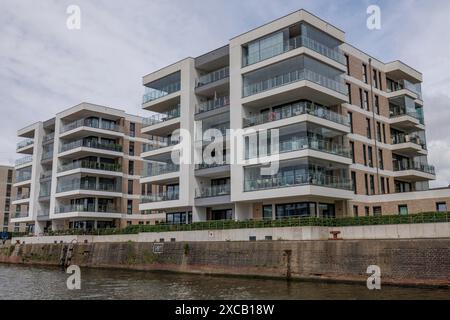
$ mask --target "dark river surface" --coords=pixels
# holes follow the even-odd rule
[[[54,268],[4,265],[0,264],[0,299],[23,299],[27,300],[38,299],[140,299],[149,300],[156,299],[169,300],[178,299],[261,300],[271,299],[280,300],[305,299],[319,299],[323,300],[334,299],[443,299],[450,300],[450,290],[442,289],[413,288],[385,286],[379,291],[369,291],[365,284],[344,284],[274,280],[228,277],[220,277],[154,272],[95,269],[81,269],[81,290],[72,291],[67,289],[66,282],[69,275],[59,269]]]

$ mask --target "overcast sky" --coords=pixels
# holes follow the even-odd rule
[[[16,135],[17,130],[36,121],[49,119],[56,113],[84,101],[123,109],[130,113],[145,115],[141,110],[142,92],[142,76],[188,56],[194,57],[223,45],[234,36],[296,10],[304,8],[345,31],[347,42],[385,62],[399,59],[424,73],[423,87],[429,151],[429,162],[437,167],[438,180],[432,186],[447,186],[450,181],[450,96],[450,0],[396,0],[377,1],[353,0],[304,1],[274,0],[88,0],[0,0],[0,144],[0,164],[12,164],[20,155],[15,155]],[[366,9],[372,3],[381,7],[382,30],[371,31],[366,28]],[[81,7],[81,30],[67,30],[67,7],[73,4]]]

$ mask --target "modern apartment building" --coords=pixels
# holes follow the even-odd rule
[[[429,181],[435,179],[435,168],[428,163],[424,113],[426,109],[421,92],[422,74],[400,61],[386,63],[378,60],[346,43],[344,32],[304,10],[300,10],[233,38],[227,45],[195,58],[187,58],[143,77],[144,88],[143,109],[156,113],[144,120],[142,134],[151,135],[151,142],[143,146],[142,157],[144,161],[141,210],[163,212],[168,223],[214,220],[278,219],[293,216],[337,217],[394,214],[444,210],[450,205],[450,189],[429,190]],[[276,159],[278,164],[277,173],[269,175],[262,168],[273,165]],[[276,136],[279,142],[276,148],[264,143]],[[176,130],[192,133],[190,137],[179,136]],[[175,153],[185,160],[178,164],[173,158]],[[204,155],[217,161],[196,161]]]
[[[24,139],[17,146],[17,152],[26,156],[16,161],[14,188],[17,188],[17,195],[11,203],[17,208],[12,223],[29,223],[31,233],[39,234],[48,230],[87,229],[121,227],[132,224],[151,224],[158,220],[158,215],[141,215],[139,210],[140,194],[140,179],[142,168],[142,162],[140,156],[142,146],[146,139],[141,133],[142,125],[142,118],[130,115],[121,110],[85,103],[81,104],[59,113],[53,118],[43,122],[37,122],[18,131],[18,136]]]
[[[13,188],[14,180],[14,167],[8,166],[0,165],[0,227],[0,232],[24,232],[27,225],[16,223],[11,223],[11,218],[15,212],[15,206],[11,204],[13,200],[17,198],[17,193],[15,188]]]

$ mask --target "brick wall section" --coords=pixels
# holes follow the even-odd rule
[[[382,273],[382,284],[435,285],[450,286],[450,239],[436,239],[434,240],[374,240],[352,241],[300,241],[284,242],[280,241],[248,242],[164,243],[163,254],[153,254],[153,243],[100,243],[75,245],[72,263],[84,267],[107,267],[146,270],[159,270],[196,273],[225,274],[285,278],[289,272],[292,278],[305,279],[322,279],[366,282],[367,278],[366,272],[368,265],[379,265]],[[58,265],[62,248],[61,243],[51,245],[24,245],[11,247],[0,247],[0,262]],[[288,271],[288,260],[290,260],[290,268]]]

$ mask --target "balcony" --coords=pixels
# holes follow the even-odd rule
[[[229,66],[222,68],[209,73],[199,77],[195,91],[196,94],[206,96],[210,96],[217,92],[224,92],[229,90]]]
[[[21,183],[26,181],[30,181],[31,179],[31,171],[27,171],[25,172],[21,172],[16,174],[16,182],[14,183]]]
[[[142,178],[154,177],[171,173],[179,172],[180,170],[180,166],[176,164],[163,164],[151,163],[144,167]]]
[[[173,201],[179,200],[179,192],[161,192],[159,193],[154,193],[149,195],[141,196],[141,204],[158,202]]]
[[[95,118],[96,119],[89,118],[85,118],[87,119],[80,119],[72,122],[61,127],[60,132],[61,133],[65,133],[81,127],[87,127],[96,129],[100,129],[109,131],[118,132],[118,133],[122,132],[122,130],[120,126],[110,121],[101,121]]]
[[[145,143],[142,145],[143,151],[143,153],[145,153],[161,149],[166,148],[180,144],[180,140],[173,140],[170,138],[161,138],[158,140],[150,140],[153,142],[149,143]]]
[[[431,165],[425,164],[415,161],[408,161],[404,160],[402,161],[398,161],[394,159],[393,164],[394,172],[409,171],[416,171],[428,174],[435,176],[435,167]]]
[[[308,149],[322,152],[351,159],[351,157],[349,148],[345,147],[342,143],[338,143],[326,140],[320,139],[316,137],[296,137],[294,136],[284,141],[280,141],[279,146],[279,154],[297,151],[306,150]],[[255,158],[258,156],[251,157],[247,154],[247,159]],[[270,156],[270,147],[266,155]]]
[[[143,96],[143,104],[157,100],[164,97],[181,90],[181,81],[177,81],[172,83],[171,83],[157,89],[155,88],[146,87],[145,90],[146,90]]]
[[[47,170],[43,172],[42,172],[40,176],[40,180],[44,180],[49,179],[52,177],[52,170]]]
[[[27,218],[29,217],[29,213],[27,212],[15,212],[14,215],[14,219],[22,219]]]
[[[321,86],[332,90],[340,94],[344,95],[348,95],[348,91],[347,88],[343,82],[337,81],[307,69],[299,69],[274,76],[270,78],[247,85],[243,87],[243,98],[248,97],[254,95],[273,89],[288,85],[297,82],[305,80],[312,82]]]
[[[62,144],[60,149],[60,153],[83,147],[108,151],[119,152],[123,152],[123,146],[115,143],[107,143],[101,142],[97,140],[86,140],[80,139],[82,140],[78,140],[68,143]]]
[[[50,143],[48,142],[53,142],[54,140],[55,134],[54,132],[49,134],[48,134],[44,136],[43,140],[43,144]]]
[[[231,188],[230,184],[225,184],[227,185],[220,185],[205,187],[198,189],[196,189],[196,197],[197,199],[202,198],[207,198],[216,197],[227,196],[231,194]]]
[[[110,192],[113,193],[121,193],[122,190],[121,185],[117,184],[105,183],[97,183],[85,181],[75,180],[68,183],[58,183],[57,193],[61,193],[79,190],[90,191]]]
[[[387,80],[387,92],[390,93],[394,93],[398,92],[400,94],[405,94],[400,91],[407,90],[412,93],[420,100],[422,100],[422,92],[421,85],[420,83],[414,84],[406,80],[395,81],[388,79]]]
[[[93,161],[81,160],[82,161],[69,162],[71,163],[61,165],[58,169],[59,174],[60,173],[78,169],[84,169],[104,171],[113,172],[121,172],[121,165],[119,164],[113,163],[109,163],[97,162]]]
[[[45,162],[53,159],[53,157],[54,151],[52,150],[48,150],[50,151],[45,151],[43,152],[41,162]]]
[[[317,117],[331,121],[342,125],[349,126],[349,118],[316,104],[312,102],[304,101],[299,102],[284,106],[277,111],[266,113],[260,114],[255,116],[244,118],[243,123],[244,128],[263,124],[293,117],[305,114],[311,115]]]
[[[28,148],[34,145],[34,140],[32,139],[27,139],[23,141],[22,141],[17,144],[17,149],[16,147],[17,152],[22,153],[32,153],[32,148]]]
[[[30,193],[28,192],[24,193],[17,194],[15,197],[12,198],[12,202],[16,202],[25,200],[29,200],[30,198]]]
[[[73,204],[71,205],[61,205],[56,208],[55,213],[56,214],[72,213],[76,212],[93,213],[113,213],[118,214],[122,212],[115,206],[113,205],[100,205],[96,206],[95,204]]]
[[[306,36],[297,36],[258,51],[252,54],[248,55],[244,55],[243,60],[243,67],[245,67],[257,63],[287,52],[298,48],[303,47],[310,49],[343,65],[346,65],[346,61],[345,57],[343,53],[340,49],[334,49],[327,46]]]
[[[143,128],[144,128],[158,124],[180,117],[180,106],[179,104],[174,108],[173,108],[168,111],[161,113],[159,113],[150,117],[144,119],[143,124]]]
[[[392,149],[394,152],[401,153],[407,156],[419,155],[426,154],[427,147],[425,142],[417,135],[413,134],[396,134],[392,136]]]
[[[223,96],[216,99],[206,101],[206,102],[200,104],[200,105],[196,106],[196,115],[209,112],[218,109],[222,108],[226,106],[229,106],[230,103],[229,96]]]
[[[28,157],[24,157],[15,161],[15,167],[20,167],[32,164],[33,158],[32,156],[26,156]]]
[[[352,184],[351,180],[338,176],[325,175],[317,172],[309,172],[301,175],[283,176],[276,176],[268,178],[250,179],[245,179],[244,186],[245,192],[272,189],[291,187],[309,185],[346,190],[352,190]]]

